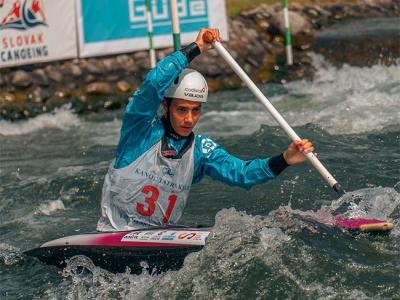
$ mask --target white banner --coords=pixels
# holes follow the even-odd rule
[[[141,50],[149,48],[145,10],[145,0],[102,0],[100,6],[99,1],[87,0],[77,0],[77,9],[80,57],[85,57],[120,53]],[[213,28],[219,28],[224,40],[228,40],[227,21],[224,0],[178,0],[178,13],[180,18],[181,40],[182,44],[187,44],[194,41],[200,28],[208,27]],[[151,0],[154,32],[154,44],[156,48],[173,46],[169,0]]]
[[[0,0],[0,67],[12,66],[56,60],[77,57],[76,27],[75,16],[75,2],[72,0]]]

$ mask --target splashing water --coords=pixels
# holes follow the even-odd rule
[[[385,270],[358,262],[356,253],[366,245],[362,240],[347,240],[344,245],[338,246],[324,244],[324,229],[312,230],[312,226],[304,225],[304,220],[296,218],[297,214],[303,217],[321,217],[321,213],[303,212],[282,207],[266,216],[252,216],[234,209],[224,209],[217,214],[215,225],[203,250],[189,255],[185,260],[184,266],[178,271],[171,271],[156,275],[152,275],[145,272],[140,275],[133,275],[129,273],[113,274],[97,267],[87,258],[80,256],[71,259],[63,271],[64,283],[60,286],[69,285],[68,289],[62,292],[67,299],[169,299],[173,298],[198,299],[224,299],[243,294],[258,300],[267,297],[284,298],[294,296],[306,297],[341,298],[368,297],[369,292],[358,289],[356,283],[352,284],[351,273],[362,274],[367,267],[372,276],[379,276]],[[378,188],[354,192],[365,197],[364,202],[380,200],[391,206],[385,213],[392,215],[393,211],[400,208],[399,195],[388,189]],[[382,255],[400,255],[399,249],[383,249],[381,242],[375,242],[370,250]],[[354,253],[336,262],[336,253],[339,247],[350,247]],[[316,282],[314,272],[324,272],[323,280]],[[47,295],[60,295],[61,287],[46,292]],[[325,208],[331,212],[337,211],[337,201],[332,208]],[[331,272],[325,269],[328,262],[335,269]],[[353,197],[351,192],[342,203],[347,202]],[[321,251],[321,246],[324,250],[321,258],[314,254]],[[352,272],[347,271],[349,267],[354,268]]]
[[[284,212],[310,220],[316,221],[319,223],[331,226],[335,224],[335,216],[340,215],[350,219],[362,218],[369,219],[377,219],[385,221],[394,222],[395,228],[392,234],[397,235],[399,231],[398,224],[400,220],[400,194],[393,188],[367,188],[347,193],[337,200],[334,201],[329,205],[322,206],[320,210],[316,211],[303,211],[296,209],[292,209],[290,205],[280,207],[281,213]]]
[[[343,214],[350,218],[373,218],[384,219],[388,218],[390,219],[399,217],[400,203],[400,194],[393,188],[385,188],[379,187],[377,188],[367,188],[347,193],[342,197],[334,202],[329,206],[329,210],[333,213]]]
[[[24,259],[24,257],[20,249],[11,245],[4,243],[0,243],[0,263],[4,263],[6,265],[14,265],[18,263]]]
[[[64,105],[63,107],[54,109],[54,112],[40,115],[31,119],[15,122],[0,120],[0,135],[8,136],[15,135],[23,135],[42,129],[54,128],[63,130],[67,128],[76,127],[80,126],[81,123],[78,117],[74,114],[69,105]]]
[[[312,62],[317,71],[314,81],[297,81],[276,87],[272,85],[259,87],[291,126],[297,127],[310,123],[316,124],[331,134],[356,134],[368,132],[377,132],[385,128],[397,125],[400,118],[400,89],[398,83],[400,76],[400,68],[396,65],[389,66],[377,65],[370,67],[355,67],[347,65],[337,68],[325,61],[321,55],[311,53]],[[276,122],[269,114],[265,107],[257,101],[255,97],[245,89],[230,93],[211,95],[212,110],[206,111],[199,125],[200,131],[208,131],[212,136],[231,134],[246,135],[256,131],[262,123],[271,126],[277,126]]]
[[[41,214],[49,216],[50,215],[54,212],[58,210],[65,210],[65,207],[63,202],[59,199],[58,200],[50,201],[49,201],[46,203],[42,203],[35,212],[35,214]]]

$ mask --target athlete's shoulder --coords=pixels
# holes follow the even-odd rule
[[[195,145],[197,152],[198,150],[200,154],[207,157],[211,155],[214,151],[220,147],[219,144],[214,141],[214,140],[207,136],[201,135],[196,135],[195,138]]]

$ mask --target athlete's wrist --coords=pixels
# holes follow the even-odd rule
[[[189,63],[196,57],[199,55],[200,55],[201,51],[199,47],[196,42],[194,42],[181,49],[180,50],[186,57]]]
[[[268,165],[271,171],[277,176],[287,167],[290,165],[286,162],[286,161],[283,153],[282,153],[278,155],[270,158],[268,162]]]

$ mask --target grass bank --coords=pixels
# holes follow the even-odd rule
[[[250,10],[258,6],[263,3],[271,5],[275,4],[279,4],[282,2],[279,0],[253,0],[249,1],[237,0],[225,0],[226,4],[227,12],[228,16],[233,17],[237,15],[242,11]],[[347,3],[356,2],[356,0],[317,0],[319,1],[313,0],[289,0],[289,4],[292,3],[304,3],[302,4],[309,3],[317,4],[328,3]]]

